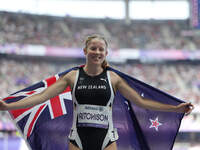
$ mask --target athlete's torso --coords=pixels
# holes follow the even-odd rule
[[[94,76],[88,76],[85,72],[82,66],[76,72],[76,76],[73,85],[72,96],[74,107],[73,118],[73,122],[71,131],[69,135],[70,142],[75,142],[77,146],[81,149],[90,150],[90,149],[103,150],[109,143],[118,140],[118,135],[116,129],[113,128],[112,112],[112,108],[114,97],[114,93],[111,82],[110,73],[106,68],[104,71],[98,75]],[[94,142],[94,138],[98,142],[96,143]],[[90,136],[89,133],[93,133]],[[98,136],[98,139],[95,137]]]
[[[106,106],[109,100],[110,100],[112,87],[111,86],[111,81],[109,81],[107,75],[107,71],[106,69],[100,74],[96,76],[91,76],[87,75],[82,67],[79,70],[79,74],[78,79],[76,83],[76,85],[73,90],[75,90],[75,97],[79,105],[80,104],[86,104],[95,105]]]

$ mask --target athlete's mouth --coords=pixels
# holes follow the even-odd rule
[[[103,58],[101,57],[92,57],[93,59],[97,59],[98,60]]]

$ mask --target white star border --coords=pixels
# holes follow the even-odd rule
[[[163,124],[158,121],[158,117],[157,116],[155,120],[149,119],[151,123],[151,126],[148,128],[155,128],[156,131],[158,131],[158,127],[162,125]],[[154,124],[155,122],[159,124],[155,125]]]

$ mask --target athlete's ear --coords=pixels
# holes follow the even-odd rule
[[[87,52],[87,48],[82,49],[84,50],[84,53],[86,56]]]
[[[106,57],[108,54],[108,50],[106,48]]]

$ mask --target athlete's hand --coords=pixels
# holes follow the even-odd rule
[[[4,111],[7,110],[8,110],[8,104],[1,100],[0,101],[0,110]]]
[[[189,103],[182,103],[178,105],[177,104],[176,111],[176,112],[185,113],[187,115],[189,115],[194,108],[194,106],[195,105],[191,104],[191,102]]]

